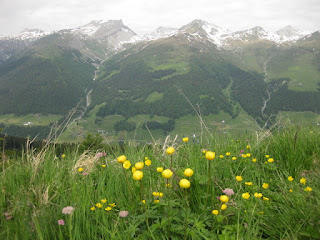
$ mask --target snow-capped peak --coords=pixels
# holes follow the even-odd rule
[[[285,27],[276,31],[276,33],[280,38],[281,41],[293,41],[297,40],[302,37],[309,33],[305,32],[304,32],[298,29],[293,28],[293,27],[289,25]]]
[[[144,35],[143,39],[151,41],[152,40],[160,39],[162,38],[166,38],[175,35],[178,31],[178,29],[169,27],[164,27],[160,26],[154,31],[149,34]]]
[[[140,37],[129,28],[123,24],[122,20],[107,20],[109,21],[101,20],[94,20],[89,23],[74,29],[70,29],[69,31],[74,34],[78,35],[84,38],[91,38],[99,41],[106,42],[115,49],[121,49],[124,44],[131,43],[135,43],[141,40]]]
[[[9,39],[22,40],[29,40],[33,41],[38,39],[46,35],[50,34],[49,32],[45,32],[41,30],[37,29],[26,29],[21,32],[15,35],[11,36],[6,36],[0,37],[2,39],[11,40]]]
[[[229,31],[218,26],[203,20],[197,19],[189,23],[189,24],[185,25],[179,29],[179,32],[183,34],[189,34],[193,36],[197,36],[199,38],[204,38],[212,42],[218,46],[222,46],[222,42],[223,36],[229,33]]]

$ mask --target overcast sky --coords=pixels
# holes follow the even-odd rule
[[[8,35],[15,34],[26,28],[38,28],[46,31],[50,31],[76,27],[87,23],[93,20],[101,20],[122,19],[125,24],[138,34],[142,35],[153,30],[159,26],[165,26],[180,27],[195,19],[202,19],[222,27],[228,28],[232,30],[240,30],[259,25],[268,30],[272,30],[289,25],[297,27],[303,30],[313,31],[320,30],[320,0],[183,0],[77,0],[0,0],[0,35]]]

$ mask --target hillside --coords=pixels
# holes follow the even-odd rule
[[[307,35],[289,26],[274,33],[268,32],[260,27],[234,32],[229,32],[215,25],[202,20],[195,20],[177,29],[163,27],[144,37],[139,37],[119,20],[104,21],[94,21],[74,29],[66,29],[51,34],[39,32],[3,39],[3,41],[29,41],[23,47],[5,56],[0,64],[0,99],[3,104],[0,107],[0,114],[13,114],[18,115],[37,114],[65,116],[71,109],[78,105],[78,111],[75,115],[77,126],[68,126],[75,129],[74,137],[89,132],[115,132],[114,136],[122,138],[123,132],[133,132],[140,123],[144,130],[149,129],[161,135],[175,132],[175,129],[185,129],[181,125],[187,117],[197,122],[197,113],[207,118],[209,122],[215,122],[221,116],[229,120],[237,122],[239,127],[243,122],[238,117],[240,113],[262,126],[268,121],[272,124],[279,112],[312,112],[316,115],[320,110],[320,93],[319,89],[320,75],[320,43],[319,32]],[[24,38],[29,35],[35,38]]]

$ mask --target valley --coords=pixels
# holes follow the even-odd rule
[[[12,37],[0,38],[0,47],[6,51],[0,51],[0,120],[5,134],[16,134],[20,131],[24,135],[36,136],[37,131],[42,131],[42,137],[55,125],[63,124],[64,119],[72,109],[77,109],[59,141],[76,142],[82,141],[88,133],[103,135],[107,141],[116,141],[120,139],[132,139],[144,141],[163,138],[168,134],[175,135],[190,136],[205,130],[196,114],[200,114],[210,132],[225,132],[258,131],[262,127],[270,127],[280,119],[301,124],[316,124],[320,107],[320,33],[316,32],[307,34],[288,26],[274,33],[268,32],[259,27],[237,32],[229,32],[215,25],[202,20],[197,19],[177,29],[160,27],[154,32],[142,37],[123,24],[121,20],[101,21],[94,21],[74,29],[66,29],[53,33],[47,33],[35,30]],[[42,121],[35,121],[34,116],[41,116]],[[22,125],[32,121],[32,125]]]

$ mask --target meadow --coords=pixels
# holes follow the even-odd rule
[[[82,145],[59,152],[51,143],[42,149],[27,148],[21,155],[2,156],[0,172],[0,213],[0,239],[211,239],[320,239],[320,144],[320,128],[301,126],[291,126],[270,131],[236,134],[205,134],[200,138],[167,137],[165,141],[146,144],[98,145],[93,141],[91,147],[84,149]]]

